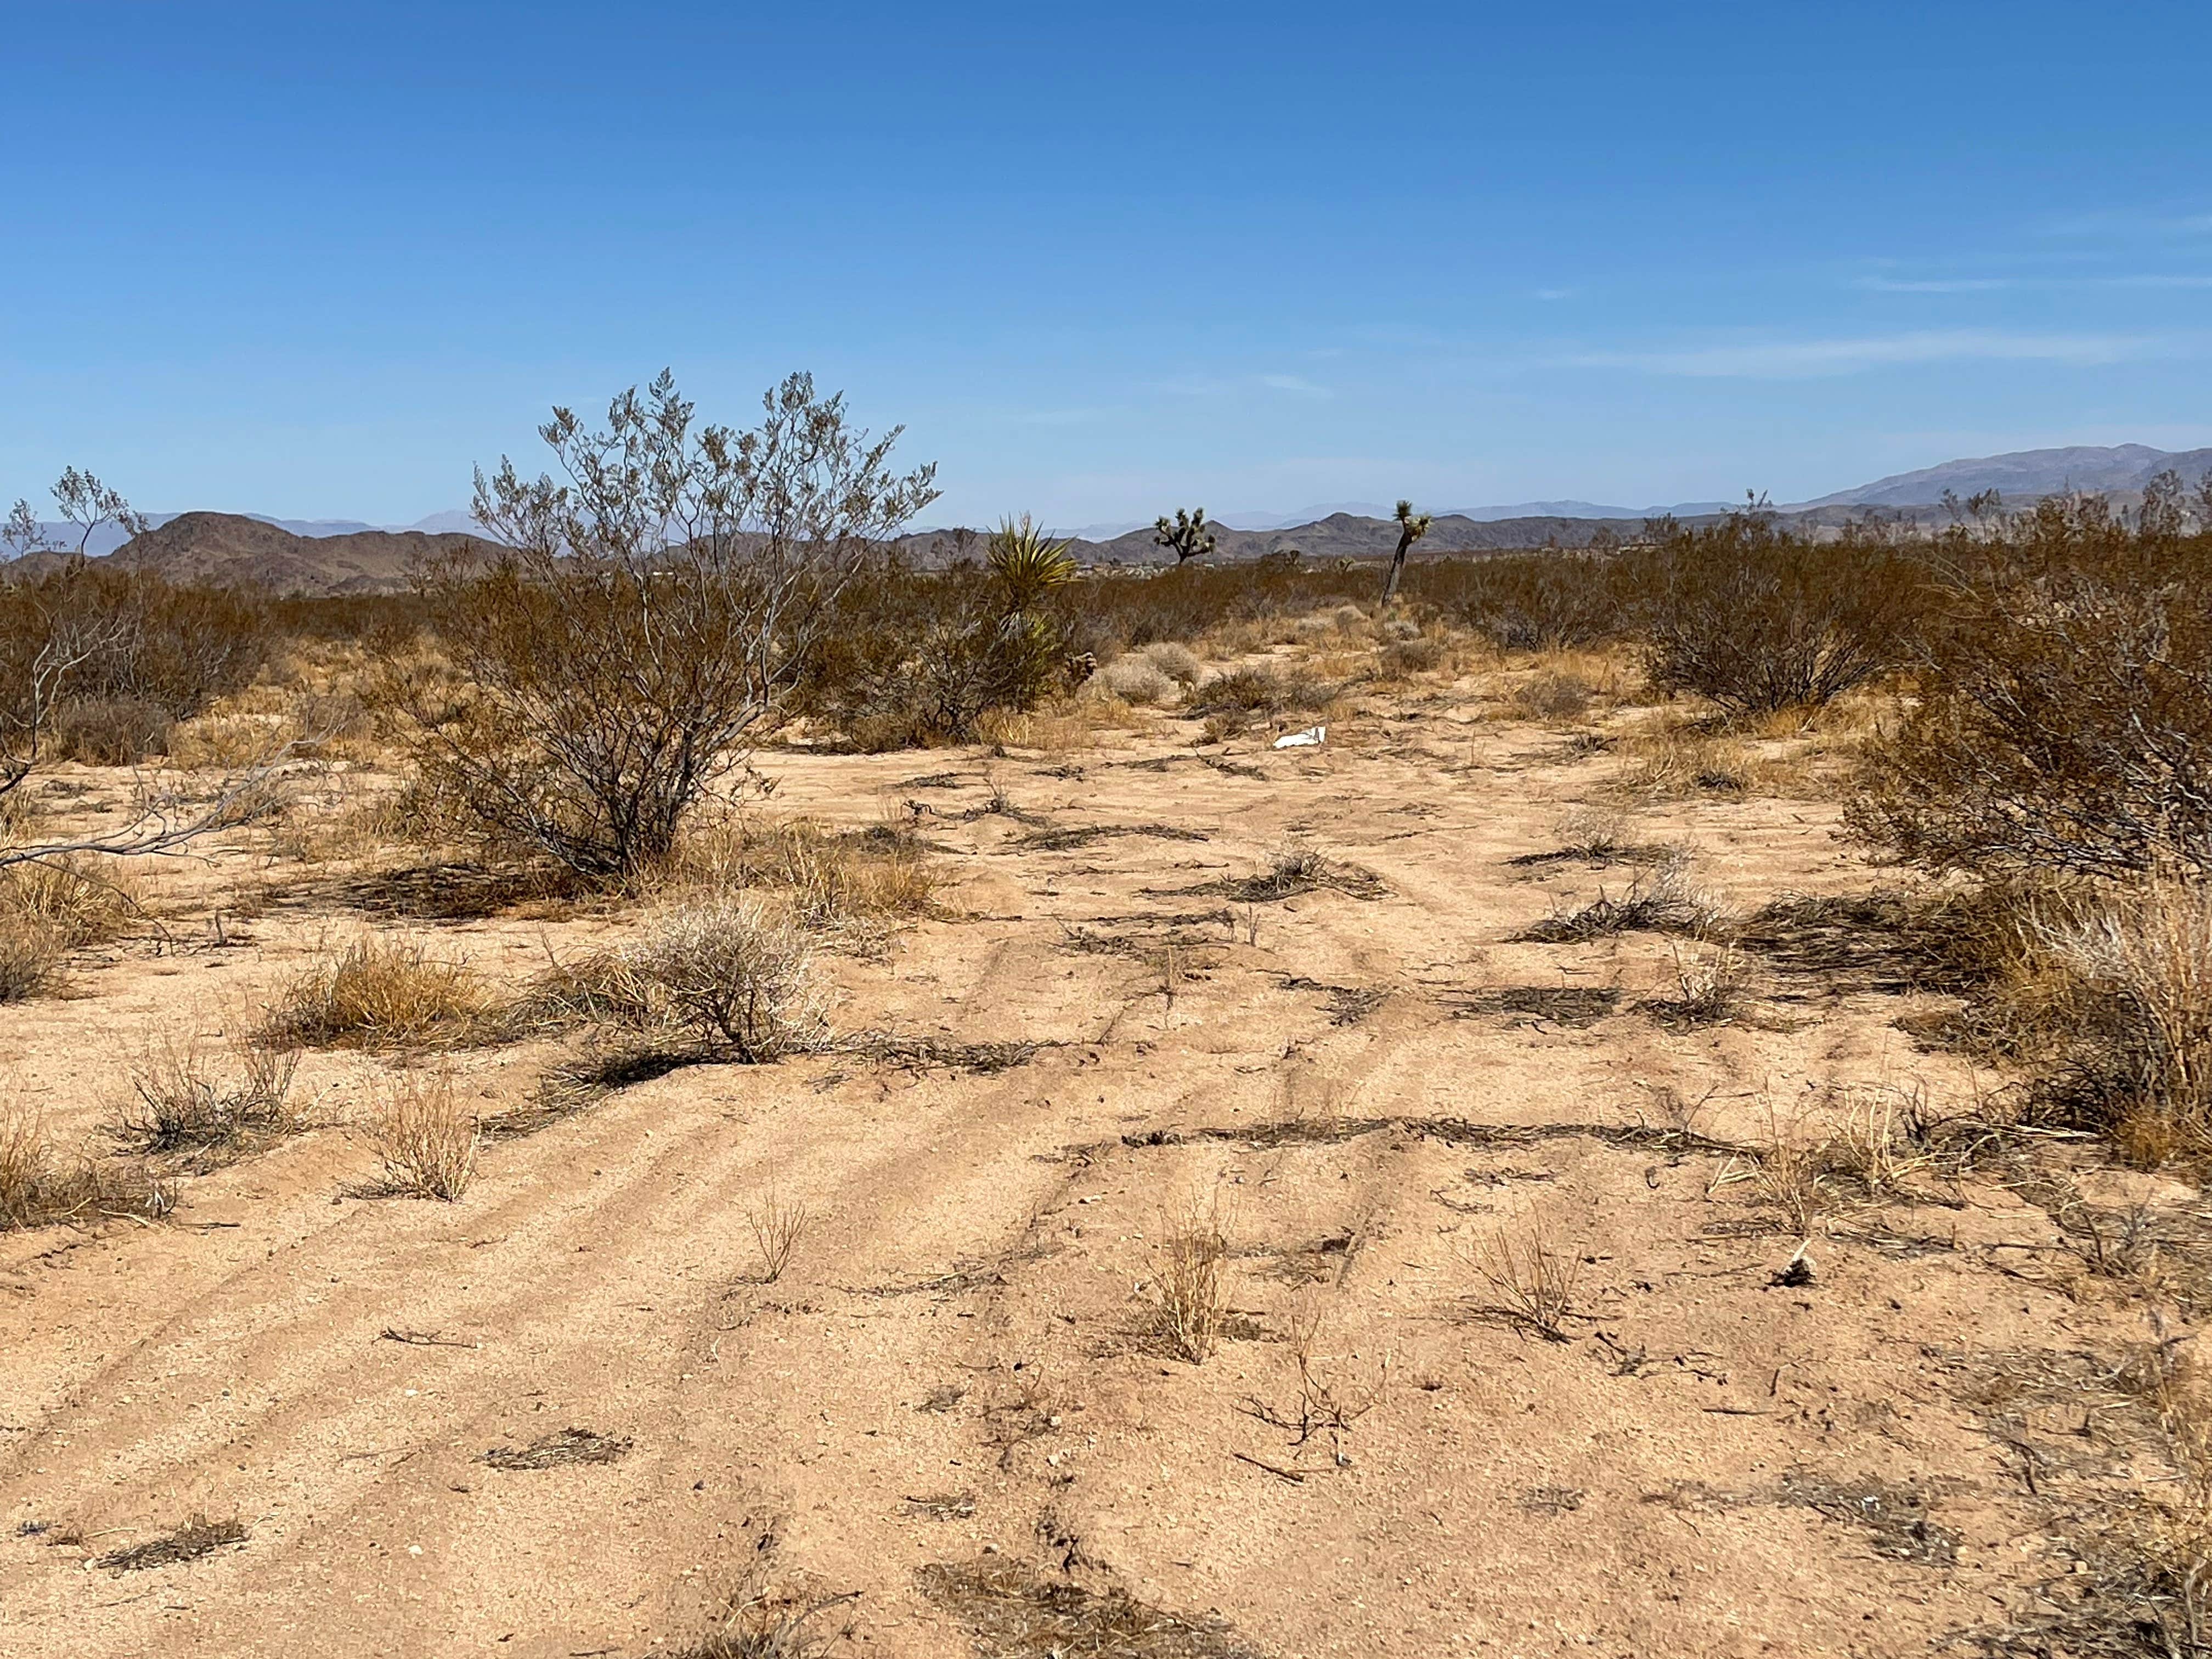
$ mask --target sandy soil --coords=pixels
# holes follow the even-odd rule
[[[1993,1425],[1990,1379],[2140,1340],[2140,1319],[2051,1272],[2052,1217],[2001,1182],[1918,1180],[1909,1199],[1838,1204],[1807,1243],[1810,1282],[1779,1282],[1801,1244],[1735,1145],[1820,1134],[1852,1098],[1963,1113],[1990,1080],[1911,1045],[1893,1022],[1937,1002],[1752,953],[1750,1008],[1704,1029],[1644,1009],[1705,947],[1646,932],[1567,945],[1510,942],[1560,902],[1621,890],[1631,868],[1510,862],[1559,846],[1562,819],[1612,785],[1624,763],[1435,689],[1371,701],[1318,750],[1193,752],[1185,730],[1072,753],[770,758],[778,809],[862,825],[913,800],[945,878],[945,908],[877,958],[837,958],[840,1030],[1043,1046],[1004,1070],[829,1054],[771,1066],[686,1068],[484,1152],[479,1181],[459,1204],[349,1196],[374,1163],[357,1122],[367,1082],[395,1059],[315,1053],[300,1072],[323,1127],[190,1185],[169,1223],[0,1235],[0,1642],[7,1655],[635,1655],[697,1644],[741,1587],[836,1603],[811,1624],[834,1651],[921,1656],[1056,1651],[1012,1626],[1059,1608],[1070,1654],[1905,1655],[2009,1620],[2069,1563],[2026,1453]],[[264,863],[245,848],[164,879],[201,920],[86,966],[71,996],[0,1009],[0,1055],[58,1130],[89,1130],[151,1030],[226,1030],[325,939],[368,926],[429,937],[511,986],[559,949],[623,927],[619,911],[429,922],[377,913],[342,870]],[[1814,799],[1697,796],[1639,807],[1635,839],[1692,842],[1698,876],[1731,908],[1881,884]],[[1230,1244],[1227,1340],[1201,1364],[1175,1357],[1155,1328],[1164,1232],[1192,1202],[1216,1212]],[[1560,1341],[1501,1311],[1499,1254],[1537,1237],[1578,1276]],[[1245,905],[1220,890],[1298,846],[1378,878]],[[198,1514],[241,1522],[245,1540],[191,1561],[125,1572],[97,1561]],[[489,1112],[524,1103],[555,1045],[538,1042],[453,1056]],[[808,1213],[787,1271],[765,1284],[749,1214],[774,1195]],[[609,1437],[609,1461],[502,1469],[486,1456],[574,1428]],[[204,911],[226,892],[253,914],[210,933]],[[1072,847],[1032,844],[1045,829],[1106,831]]]

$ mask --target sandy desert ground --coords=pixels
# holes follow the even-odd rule
[[[1629,702],[1548,720],[1509,698],[1539,664],[1422,675],[1346,696],[1320,749],[1273,750],[1264,730],[1214,746],[1170,712],[1079,744],[855,757],[769,751],[769,815],[914,829],[939,882],[933,909],[877,948],[828,953],[837,1043],[776,1064],[690,1066],[533,1116],[542,1075],[578,1041],[558,1034],[406,1052],[310,1049],[295,1082],[313,1127],[253,1156],[187,1177],[168,1219],[0,1233],[0,1646],[9,1656],[607,1656],[803,1649],[707,1645],[814,1607],[801,1632],[828,1652],[907,1656],[1845,1655],[2121,1650],[2065,1631],[2100,1527],[2165,1468],[2125,1366],[2157,1340],[2137,1274],[2104,1241],[2183,1216],[2195,1189],[2101,1166],[2081,1143],[2003,1130],[2006,1079],[1909,1035],[1956,1004],[1877,906],[1837,903],[1903,884],[1838,835],[1835,755],[1816,733],[1749,742],[1750,788],[1664,776],[1631,739],[1682,711]],[[61,1139],[97,1135],[149,1039],[242,1030],[314,953],[366,932],[421,941],[514,994],[548,961],[641,926],[638,903],[526,900],[473,915],[459,877],[407,877],[405,851],[301,862],[257,830],[144,878],[162,929],[84,956],[66,994],[0,1008],[10,1086]],[[491,1130],[459,1202],[373,1196],[364,1112],[395,1073],[449,1067]],[[1532,942],[1523,930],[1645,878],[1669,845],[1724,915],[1707,927]],[[1174,1242],[1223,1237],[1221,1340],[1194,1364],[1161,1323]],[[198,1515],[243,1534],[188,1560],[130,1558]],[[70,769],[51,823],[85,822],[125,781]],[[1674,1006],[1717,967],[1742,984],[1717,1021]],[[787,1266],[770,1279],[755,1223],[804,1210]],[[1604,810],[1626,814],[1613,856],[1559,851]],[[377,781],[344,772],[310,781],[307,813]]]

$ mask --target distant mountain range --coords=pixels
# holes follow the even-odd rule
[[[454,509],[397,529],[341,520],[301,520],[210,512],[151,515],[148,532],[125,542],[118,532],[94,539],[88,550],[183,580],[252,580],[284,592],[324,594],[396,589],[413,559],[465,546],[482,533],[468,513]],[[2131,507],[2152,477],[2170,468],[2192,489],[2212,467],[2212,447],[2172,453],[2133,444],[2036,450],[1946,463],[1777,509],[1789,523],[1809,531],[1832,530],[1872,508],[1934,515],[1946,490],[1962,499],[1995,489],[2010,507],[2069,489],[2098,492]],[[1427,554],[1586,544],[1665,513],[1689,521],[1710,517],[1741,503],[1704,501],[1636,509],[1573,500],[1437,511],[1420,549]],[[1234,561],[1291,550],[1314,559],[1375,556],[1390,552],[1397,535],[1389,504],[1356,501],[1319,505],[1297,514],[1232,513],[1218,520],[1218,557]],[[1147,521],[1092,525],[1074,532],[1074,555],[1086,563],[1156,564],[1166,562]],[[948,531],[921,531],[899,538],[902,553],[919,565],[936,565],[974,551]],[[73,526],[54,525],[49,536],[73,548]],[[34,556],[33,568],[52,556]]]

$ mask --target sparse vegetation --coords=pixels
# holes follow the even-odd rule
[[[515,1023],[557,1027],[603,1021],[635,1033],[683,1042],[750,1065],[819,1047],[827,1038],[826,999],[813,969],[813,948],[803,931],[754,900],[720,898],[684,904],[660,914],[637,943],[554,966],[514,1012]]]
[[[465,1040],[491,1009],[489,991],[465,963],[432,956],[427,944],[368,934],[333,951],[326,947],[290,981],[270,1011],[255,1040],[267,1048],[353,1046],[378,1048]]]
[[[1681,933],[1701,938],[1711,935],[1718,925],[1720,912],[1713,900],[1691,881],[1686,856],[1669,857],[1649,872],[1638,872],[1618,898],[1601,891],[1597,899],[1578,908],[1557,909],[1553,915],[1525,930],[1518,938],[1528,942],[1553,944],[1584,942],[1630,932],[1646,931]]]
[[[450,559],[422,568],[416,592],[436,631],[436,649],[388,652],[380,696],[416,764],[465,807],[491,845],[534,847],[589,879],[626,881],[667,859],[685,817],[740,757],[740,744],[781,708],[833,623],[838,594],[879,554],[882,539],[935,496],[929,467],[897,477],[886,465],[897,432],[875,441],[849,427],[841,398],[818,397],[809,376],[793,375],[766,396],[763,425],[744,434],[695,421],[665,373],[642,396],[634,389],[613,400],[603,433],[561,408],[540,430],[567,480],[527,479],[508,462],[478,481],[474,513],[501,546],[487,562]]]
[[[197,1511],[171,1534],[146,1542],[120,1548],[98,1558],[95,1565],[118,1573],[190,1562],[226,1547],[246,1541],[248,1528],[234,1516],[212,1520]]]
[[[1570,1322],[1585,1317],[1577,1302],[1583,1255],[1578,1249],[1561,1249],[1553,1240],[1541,1218],[1532,1218],[1520,1231],[1501,1229],[1492,1234],[1478,1253],[1474,1265],[1494,1297],[1476,1309],[1552,1342],[1571,1341]]]
[[[810,1219],[805,1203],[795,1200],[787,1200],[771,1188],[758,1206],[746,1211],[747,1223],[753,1233],[762,1264],[757,1278],[762,1284],[772,1284],[780,1279]]]
[[[131,1099],[119,1107],[106,1126],[108,1133],[126,1150],[143,1156],[186,1157],[216,1162],[296,1132],[304,1126],[301,1112],[290,1096],[298,1057],[296,1050],[261,1048],[243,1041],[233,1042],[230,1067],[220,1071],[199,1043],[169,1036],[153,1044],[132,1070]]]
[[[1161,1264],[1155,1276],[1157,1332],[1173,1354],[1194,1364],[1202,1364],[1218,1348],[1228,1316],[1224,1267],[1229,1247],[1222,1225],[1218,1200],[1206,1202],[1194,1196],[1162,1220],[1158,1251]]]
[[[473,1179],[482,1134],[477,1115],[457,1100],[453,1075],[441,1069],[433,1073],[406,1073],[392,1079],[375,1109],[368,1132],[381,1159],[382,1178],[376,1190],[385,1195],[417,1197],[453,1202],[462,1199]]]

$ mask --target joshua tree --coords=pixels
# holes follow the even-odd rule
[[[1175,551],[1178,565],[1190,559],[1203,556],[1215,550],[1216,538],[1213,530],[1207,523],[1203,507],[1189,510],[1176,508],[1172,520],[1164,515],[1155,521],[1155,544]]]
[[[1393,601],[1399,589],[1403,570],[1411,546],[1426,534],[1431,525],[1431,515],[1414,514],[1411,501],[1401,498],[1395,505],[1395,517],[1400,526],[1400,537],[1387,574],[1382,601],[1386,607]]]

